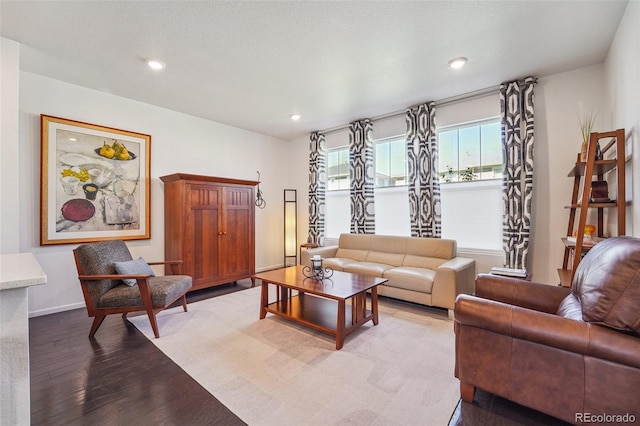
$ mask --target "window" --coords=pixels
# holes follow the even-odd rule
[[[402,135],[374,141],[375,181],[375,197],[376,233],[392,235],[410,235],[409,210],[406,188],[407,182],[406,137]],[[327,151],[327,157],[328,183],[326,197],[325,233],[327,238],[336,238],[342,233],[348,233],[350,229],[350,186],[349,153],[348,147],[340,147]]]
[[[375,187],[403,186],[407,185],[406,140],[404,136],[398,136],[374,141],[375,181]],[[327,154],[328,183],[327,188],[328,191],[337,190],[350,189],[349,151],[348,147],[340,147],[329,150]]]
[[[499,118],[487,120],[468,124],[444,127],[438,130],[439,158],[439,169],[440,179],[443,183],[478,180],[497,179],[502,178],[503,162],[502,155],[500,122]]]
[[[407,166],[406,143],[406,137],[402,136],[398,137],[388,138],[375,141],[375,187],[403,186],[407,185]]]
[[[502,244],[502,228],[503,208],[501,180],[503,167],[500,122],[499,118],[446,127],[438,129],[439,159],[439,170],[441,186],[441,203],[442,237],[457,240],[458,247],[470,249],[501,250]]]
[[[350,196],[349,192],[350,184],[349,152],[348,147],[340,147],[327,150],[327,189],[325,201],[325,237],[328,239],[337,239],[341,233],[349,233],[350,229]]]
[[[336,190],[349,189],[350,185],[349,153],[348,147],[333,148],[327,152],[327,190],[330,191]]]
[[[481,250],[500,251],[502,247],[502,229],[503,207],[501,181],[503,166],[499,117],[481,121],[439,128],[437,132],[439,151],[439,168],[441,196],[441,211],[442,237],[456,240],[459,248]],[[407,174],[406,137],[402,135],[374,141],[376,234],[410,236],[409,204],[407,194],[408,179]],[[336,238],[342,233],[348,233],[350,229],[350,194],[349,148],[344,146],[327,151],[328,183],[326,197],[326,239]]]

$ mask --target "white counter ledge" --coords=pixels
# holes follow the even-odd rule
[[[28,303],[28,287],[47,283],[47,277],[32,253],[0,254],[0,364],[1,368],[0,393],[0,425],[30,425],[30,397]]]
[[[32,253],[19,253],[15,254],[6,254],[0,255],[0,290],[4,290],[32,286],[46,283],[46,275],[35,258]]]

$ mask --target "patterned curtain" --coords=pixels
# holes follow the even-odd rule
[[[502,84],[500,90],[500,99],[502,116],[501,129],[504,162],[503,183],[504,216],[503,225],[503,247],[505,254],[505,267],[521,269],[527,269],[527,261],[532,212],[533,177],[534,121],[534,86],[536,79],[528,76],[523,82],[515,81]]]
[[[325,228],[325,206],[326,184],[327,177],[326,172],[326,160],[325,135],[319,132],[310,133],[309,181],[309,230],[308,237],[309,241],[317,244],[324,238]]]
[[[366,119],[350,123],[349,134],[350,176],[351,223],[350,232],[360,234],[375,234],[374,195],[374,153],[373,142],[371,138],[372,126],[371,120]]]
[[[438,149],[436,137],[435,108],[435,102],[429,102],[406,110],[407,136],[407,151],[409,182],[409,192],[411,235],[415,237],[441,237],[441,202],[438,169]]]

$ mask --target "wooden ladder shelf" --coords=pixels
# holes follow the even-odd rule
[[[594,245],[584,244],[583,238],[589,209],[597,209],[597,238],[604,238],[604,209],[617,209],[617,235],[625,235],[626,228],[625,173],[625,132],[623,128],[613,131],[591,133],[588,144],[586,161],[580,161],[579,155],[575,165],[568,174],[574,181],[571,204],[564,207],[570,209],[566,238],[561,239],[565,245],[562,269],[558,269],[561,286],[570,287],[576,270],[580,262],[583,253],[589,250]],[[598,181],[604,180],[604,174],[616,170],[616,199],[603,202],[595,202],[591,201],[592,179],[595,175]],[[604,159],[596,160],[596,147],[602,139],[610,139],[601,151]],[[575,243],[568,240],[573,235],[576,217],[579,210]],[[615,155],[611,149],[615,147]]]

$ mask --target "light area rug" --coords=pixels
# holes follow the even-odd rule
[[[335,338],[268,313],[264,320],[259,320],[260,286],[226,295],[189,304],[187,314],[179,307],[161,312],[157,318],[161,335],[160,339],[154,339],[147,316],[130,317],[130,321],[154,344],[228,408],[249,425],[385,425],[446,425],[459,399],[458,381],[454,377],[454,343],[453,322],[445,316],[421,307],[381,298],[379,305],[379,326],[368,323],[347,337],[342,350],[335,350]]]

